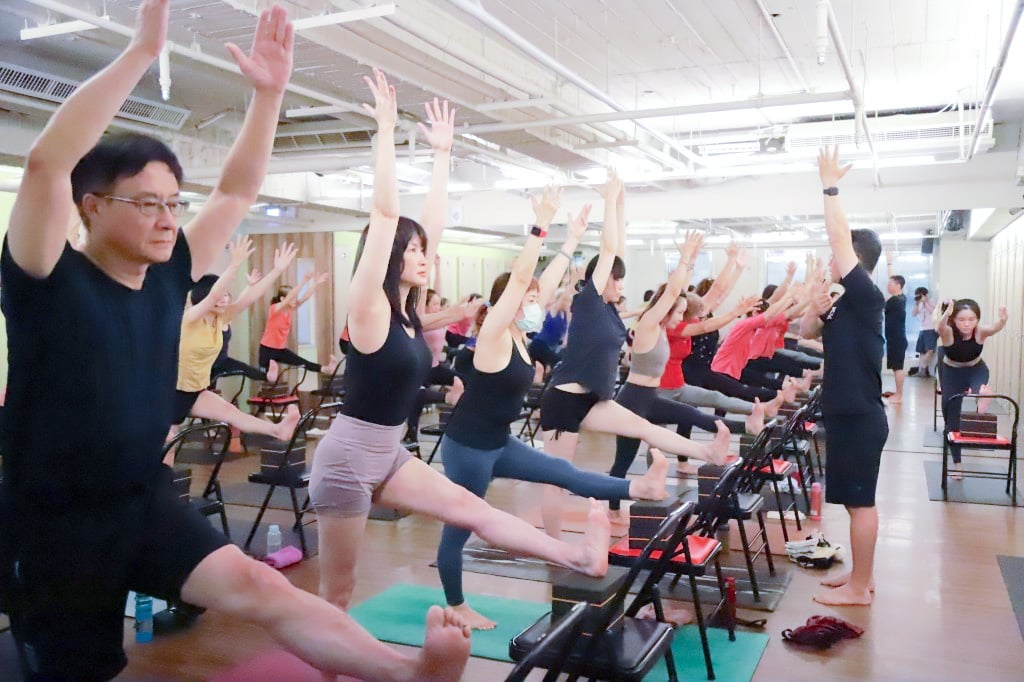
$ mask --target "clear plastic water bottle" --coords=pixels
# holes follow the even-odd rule
[[[135,638],[137,643],[147,643],[152,641],[153,637],[153,609],[152,598],[147,595],[136,593],[135,600],[135,624],[136,634]]]
[[[266,543],[266,554],[269,555],[274,553],[280,550],[282,545],[282,537],[279,525],[275,524],[271,524],[268,529]]]

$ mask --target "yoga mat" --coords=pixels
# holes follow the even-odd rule
[[[1012,506],[1011,496],[1005,492],[1005,480],[991,479],[966,478],[959,481],[948,479],[947,488],[948,497],[944,499],[941,487],[941,469],[942,465],[940,461],[923,461],[929,500],[934,501],[942,501],[983,504],[1001,506]],[[1018,489],[1018,503],[1024,502],[1024,498]],[[973,467],[986,471],[988,468],[978,465]],[[1006,471],[1005,467],[1001,469],[1004,476]]]
[[[998,555],[997,559],[1008,593],[1009,598],[1023,638],[1024,636],[1024,557],[1002,555]]]
[[[540,582],[553,583],[564,579],[573,573],[567,569],[551,566],[541,560],[529,558],[516,558],[503,550],[472,542],[463,550],[463,571]],[[749,577],[741,552],[723,554],[723,576],[736,578],[737,604],[740,608],[771,612],[776,610],[780,601],[792,579],[792,568],[780,559],[776,561],[776,576],[770,576],[761,558],[754,566],[761,601],[755,601]],[[698,579],[698,592],[703,604],[710,606],[718,602],[719,596],[717,581],[711,568],[711,574]],[[662,584],[662,595],[681,601],[692,601],[688,580],[684,576],[673,590],[668,588],[673,576],[669,575]]]
[[[708,628],[707,632],[712,662],[717,682],[750,682],[755,672],[769,640],[769,634],[735,631],[736,641],[729,641],[727,631],[719,628]],[[674,656],[678,680],[707,680],[707,672],[700,641],[699,630],[696,625],[687,625],[676,629],[671,648]],[[645,678],[646,682],[665,682],[669,679],[666,662],[663,657]]]
[[[923,441],[923,446],[925,447],[936,448],[941,450],[943,446],[943,433],[941,430],[935,431],[928,430],[924,432]]]
[[[426,613],[430,606],[446,604],[442,589],[400,583],[350,609],[350,615],[373,635],[383,641],[414,646],[422,646],[425,630]],[[473,631],[471,655],[501,661],[510,661],[508,650],[510,639],[550,611],[550,604],[514,600],[491,596],[467,594],[467,601],[474,609],[499,623],[493,631]]]

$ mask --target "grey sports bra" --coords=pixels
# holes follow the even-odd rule
[[[666,332],[661,330],[655,344],[651,350],[645,353],[633,352],[631,369],[639,374],[652,377],[661,377],[664,372],[670,353],[670,348]]]

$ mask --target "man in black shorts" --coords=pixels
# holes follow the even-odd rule
[[[888,425],[881,395],[882,321],[884,298],[870,277],[882,251],[878,235],[870,230],[850,230],[838,196],[837,184],[851,166],[839,167],[838,150],[819,152],[819,174],[823,185],[825,225],[832,253],[832,281],[841,286],[841,293],[832,298],[829,283],[820,272],[811,295],[811,304],[801,321],[801,335],[810,339],[821,333],[825,350],[822,405],[827,447],[826,502],[845,505],[850,517],[852,572],[823,581],[831,589],[814,597],[819,603],[835,605],[868,605],[872,602],[873,578],[872,569],[878,526],[875,496],[881,453],[888,436]]]
[[[169,0],[143,0],[132,42],[114,62],[79,88],[52,117],[30,151],[0,258],[0,305],[8,323],[9,383],[2,436],[3,484],[0,488],[0,609],[8,613],[24,676],[29,680],[109,680],[127,664],[122,646],[125,602],[129,589],[224,612],[263,626],[280,643],[319,669],[371,679],[458,679],[468,655],[468,637],[456,616],[436,608],[428,616],[427,642],[420,656],[409,656],[382,645],[338,609],[295,587],[277,571],[242,554],[202,517],[173,495],[170,470],[161,464],[159,452],[172,419],[180,326],[187,292],[193,282],[208,271],[255,200],[265,174],[292,60],[292,27],[280,6],[262,13],[250,55],[228,46],[254,91],[243,126],[224,164],[223,174],[201,212],[182,230],[177,224],[187,205],[180,197],[181,165],[164,143],[138,134],[100,137],[129,94],[161,52],[166,37]],[[67,229],[75,207],[85,227],[86,240],[77,251],[67,242]]]
[[[895,386],[895,394],[886,396],[890,404],[902,404],[905,377],[904,366],[908,343],[906,335],[906,298],[903,292],[906,282],[904,276],[892,274],[893,266],[893,253],[886,252],[888,276],[887,290],[890,295],[885,301],[884,314],[884,327],[886,351],[886,367],[894,372]]]

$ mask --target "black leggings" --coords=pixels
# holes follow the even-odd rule
[[[456,376],[453,370],[445,364],[440,364],[431,368],[426,381],[419,391],[416,402],[410,412],[407,422],[407,437],[416,438],[418,434],[420,416],[425,405],[443,403],[445,399],[445,393],[429,387],[436,385],[449,386],[453,385]]]
[[[626,382],[620,389],[615,399],[617,403],[654,424],[673,424],[677,426],[677,433],[689,437],[693,426],[712,433],[717,433],[717,427],[715,423],[719,418],[701,411],[691,405],[659,397],[656,388],[642,386]],[[640,443],[639,439],[616,436],[616,458],[609,473],[612,477],[625,478],[629,468],[635,459]],[[745,423],[736,420],[723,420],[732,433],[745,433]],[[610,509],[619,509],[619,500],[610,500]]]
[[[981,386],[988,383],[990,375],[986,363],[982,361],[977,364],[969,367],[953,367],[942,362],[938,365],[941,373],[942,409],[946,433],[959,431],[963,399],[952,401],[951,398],[968,390],[973,394],[978,394]],[[954,463],[959,464],[961,460],[961,446],[949,444],[949,447]]]
[[[227,373],[241,372],[244,376],[252,380],[265,380],[267,375],[265,370],[250,365],[230,357],[226,357],[214,363],[211,372],[211,377],[214,378],[220,375]]]
[[[777,391],[783,389],[783,379],[772,377],[762,371],[752,368],[748,365],[741,371],[740,381],[749,386],[768,388]]]
[[[261,344],[259,348],[259,365],[264,368],[268,367],[270,360],[274,360],[281,364],[303,367],[310,371],[316,372],[320,372],[323,367],[319,364],[305,359],[290,350],[286,348],[282,349],[271,348]]]
[[[810,363],[803,363],[797,359],[776,353],[769,357],[756,358],[751,360],[747,363],[746,367],[764,373],[779,373],[798,378],[802,378],[805,369],[817,369],[817,366]]]
[[[703,387],[708,389],[717,391],[731,397],[740,398],[752,403],[756,397],[763,402],[772,401],[776,396],[777,391],[762,387],[749,386],[730,376],[723,373],[711,371],[706,377]]]

